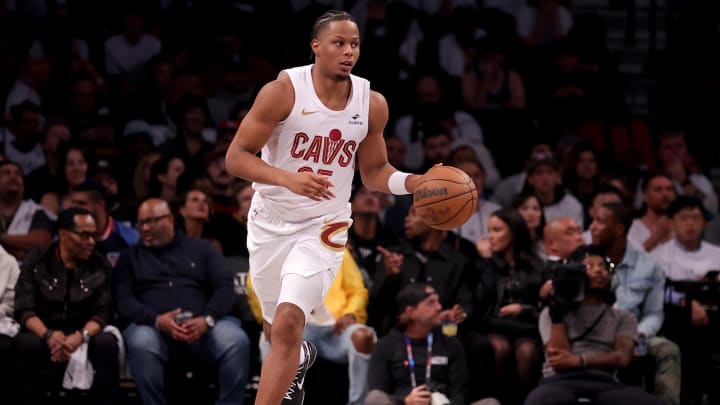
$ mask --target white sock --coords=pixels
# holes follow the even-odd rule
[[[299,365],[305,364],[304,363],[306,354],[305,351],[305,345],[301,343],[301,346],[299,360]]]

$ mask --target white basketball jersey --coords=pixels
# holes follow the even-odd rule
[[[255,183],[254,188],[266,202],[270,204],[289,221],[299,221],[324,215],[331,212],[339,212],[348,206],[355,167],[355,153],[367,134],[370,90],[369,81],[350,74],[351,92],[348,102],[343,110],[335,111],[328,108],[321,102],[314,89],[311,72],[312,64],[300,67],[284,70],[288,74],[294,88],[295,98],[293,107],[287,118],[278,124],[262,151],[262,159],[270,165],[292,172],[308,171],[327,176],[334,187],[330,189],[335,195],[334,199],[318,201],[296,194],[284,187]]]

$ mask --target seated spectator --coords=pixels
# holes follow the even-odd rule
[[[442,306],[438,295],[433,287],[423,282],[414,282],[403,287],[397,295],[398,327],[393,329],[378,341],[371,355],[368,378],[368,393],[365,405],[428,404],[432,403],[445,404],[466,404],[467,383],[480,383],[467,381],[467,369],[464,351],[461,342],[455,337],[447,336],[439,331],[442,320]],[[478,400],[471,405],[494,405],[499,403],[493,399]]]
[[[128,226],[122,222],[116,220],[108,213],[108,201],[106,189],[101,183],[95,180],[89,180],[75,187],[71,194],[71,202],[72,206],[83,208],[88,210],[94,218],[98,228],[98,233],[96,239],[95,249],[104,256],[114,267],[121,251],[128,247],[136,244],[139,240],[139,234],[137,230]]]
[[[48,246],[52,241],[54,231],[52,222],[55,218],[32,200],[23,200],[25,192],[23,175],[20,166],[9,160],[0,161],[0,243],[5,249],[20,261],[30,249]]]
[[[541,352],[540,344],[536,326],[540,302],[541,272],[542,262],[534,250],[527,226],[519,213],[511,209],[502,209],[492,214],[489,221],[489,243],[492,256],[480,262],[480,281],[476,289],[477,308],[480,331],[488,334],[495,351],[496,374],[503,385],[500,395],[501,401],[521,401],[535,385],[539,377]],[[506,386],[515,371],[513,387]]]
[[[496,203],[487,200],[482,196],[485,184],[485,170],[481,163],[477,160],[472,158],[459,160],[456,158],[451,161],[451,164],[467,173],[473,180],[477,188],[479,197],[478,208],[468,220],[456,230],[459,235],[472,243],[477,243],[479,239],[487,236],[488,230],[488,221],[491,214],[496,211],[502,208]]]
[[[627,235],[628,241],[635,246],[649,253],[660,244],[666,242],[672,238],[672,232],[670,220],[666,214],[668,208],[676,196],[672,181],[667,175],[658,173],[650,173],[642,180],[642,193],[645,211],[641,217],[634,219]]]
[[[15,371],[11,365],[16,364],[15,352],[13,338],[19,332],[19,326],[13,317],[15,305],[15,293],[16,285],[20,272],[17,260],[0,246],[0,364],[6,365],[0,368],[0,390],[3,394],[9,403],[14,403],[15,397],[15,377],[14,379]]]
[[[90,212],[81,208],[70,208],[61,212],[58,218],[58,241],[46,249],[34,251],[23,260],[21,275],[16,287],[15,306],[15,315],[24,330],[15,338],[18,358],[18,379],[19,399],[28,404],[35,404],[41,402],[44,392],[36,382],[41,381],[43,372],[54,364],[66,368],[63,388],[74,388],[86,378],[91,381],[93,402],[99,404],[111,404],[118,386],[119,371],[119,343],[117,337],[106,329],[112,310],[110,278],[111,268],[103,256],[93,251],[98,228]],[[88,359],[93,369],[76,370],[73,363],[84,364]]]
[[[563,178],[562,183],[580,202],[583,206],[584,221],[588,223],[587,218],[587,207],[589,207],[599,181],[600,174],[598,154],[590,144],[580,143],[571,148],[567,160],[567,170],[562,175]]]
[[[712,354],[717,352],[717,339],[720,326],[711,305],[707,305],[689,297],[686,293],[671,287],[666,289],[666,332],[676,338],[683,351],[682,392],[683,403],[700,403],[706,386],[711,387],[710,392],[717,393],[713,387],[713,367]],[[698,198],[687,196],[679,196],[669,207],[667,213],[672,223],[673,238],[657,247],[651,254],[663,269],[666,277],[672,281],[692,281],[707,280],[709,271],[717,270],[720,262],[720,247],[701,241],[705,222],[703,204]]]
[[[382,209],[382,194],[371,191],[360,182],[356,182],[353,186],[350,199],[351,205],[351,214],[353,221],[348,233],[348,248],[360,268],[367,287],[371,290],[377,267],[383,256],[378,247],[395,246],[398,242],[397,237],[383,223],[380,217]]]
[[[141,157],[137,163],[133,172],[132,181],[132,185],[135,201],[142,201],[150,196],[151,171],[154,164],[163,157],[162,155],[156,152],[150,152]]]
[[[105,58],[105,70],[108,75],[124,77],[137,84],[139,78],[143,78],[142,74],[150,60],[161,52],[162,44],[159,39],[152,35],[144,33],[145,17],[140,10],[131,8],[124,13],[123,20],[123,29],[122,33],[112,36],[104,42]],[[136,77],[127,77],[134,74]]]
[[[114,274],[116,308],[121,321],[129,323],[124,332],[128,350],[128,363],[142,401],[146,404],[164,404],[164,372],[166,368],[189,356],[211,364],[217,369],[219,384],[219,404],[243,404],[248,376],[250,349],[248,336],[241,327],[238,319],[228,315],[235,302],[232,275],[226,271],[222,255],[206,241],[175,234],[174,220],[167,202],[152,197],[140,205],[137,216],[142,242],[121,253]]]
[[[462,92],[463,102],[467,109],[472,111],[485,110],[493,110],[509,108],[518,109],[525,109],[526,105],[525,88],[522,78],[518,73],[507,66],[508,43],[498,38],[488,36],[479,40],[477,45],[478,63],[466,67],[466,71],[462,77]]]
[[[2,130],[3,139],[1,145],[4,156],[8,159],[17,163],[23,173],[31,174],[30,173],[46,164],[45,156],[43,152],[41,141],[41,124],[40,107],[36,104],[30,101],[26,101],[14,106],[10,110],[10,120],[8,128]]]
[[[371,289],[368,309],[370,326],[374,328],[378,336],[382,336],[392,328],[394,319],[395,298],[399,290],[405,285],[418,281],[427,282],[443,292],[442,303],[447,312],[447,316],[457,320],[457,323],[463,322],[473,309],[472,288],[468,279],[472,273],[472,264],[477,255],[472,244],[450,232],[435,229],[428,226],[415,211],[412,206],[405,219],[405,240],[398,245],[377,248],[383,255],[383,259],[377,267]]]
[[[72,142],[70,143],[61,144],[59,152],[60,156],[59,169],[59,177],[54,180],[40,199],[40,204],[47,210],[55,214],[60,211],[70,206],[70,191],[75,187],[83,183],[89,178],[88,173],[88,169],[90,160],[89,155],[89,151],[80,144]]]
[[[150,170],[150,175],[148,183],[148,196],[156,198],[160,198],[166,201],[170,204],[176,204],[179,200],[179,188],[182,184],[178,183],[181,176],[186,170],[186,166],[183,160],[177,155],[164,155],[152,164]]]
[[[556,218],[561,216],[570,217],[579,223],[583,223],[583,208],[579,201],[562,186],[558,163],[551,154],[538,153],[531,156],[530,160],[526,163],[527,179],[527,185],[538,197],[542,205],[546,220],[551,221]]]
[[[373,330],[365,325],[367,318],[367,302],[368,292],[363,283],[362,275],[349,251],[346,248],[340,268],[324,300],[324,306],[315,309],[311,314],[305,326],[304,339],[314,344],[318,351],[318,357],[335,363],[348,364],[349,389],[348,405],[363,405],[367,391],[368,364],[376,336]],[[256,295],[249,293],[253,312],[258,320],[263,321],[260,305]],[[266,341],[260,341],[264,359],[269,346]],[[251,284],[248,277],[248,288],[251,292]]]
[[[632,222],[632,213],[629,207],[621,203],[612,202],[605,204],[598,210],[590,227],[592,238],[592,244],[604,249],[614,265],[613,282],[616,298],[615,307],[631,312],[638,321],[638,345],[635,350],[636,356],[649,356],[655,366],[654,392],[669,404],[680,404],[680,355],[678,345],[662,336],[657,335],[664,321],[664,302],[665,277],[662,269],[650,255],[629,243],[628,230]]]
[[[523,171],[513,174],[502,179],[497,185],[494,190],[491,200],[506,208],[510,206],[517,195],[522,192],[527,178],[527,171],[523,167]],[[534,156],[541,153],[551,154],[552,153],[549,145],[540,143],[533,146],[529,156]]]
[[[207,130],[212,132],[205,98],[197,96],[186,96],[179,101],[176,119],[177,126],[176,135],[159,146],[159,150],[165,154],[173,154],[179,156],[185,164],[188,172],[193,176],[197,176],[205,171],[206,165],[206,157],[214,146],[205,139]]]
[[[586,230],[583,233],[584,244],[591,244],[592,240],[589,228],[590,223],[594,220],[597,211],[606,203],[610,202],[627,203],[625,194],[617,188],[609,183],[601,182],[597,187],[589,205],[587,211],[589,222],[584,226]]]
[[[34,200],[39,201],[41,197],[47,190],[48,185],[58,178],[60,170],[59,164],[61,159],[59,155],[60,152],[59,147],[71,139],[71,133],[68,122],[63,119],[48,119],[45,124],[44,137],[43,136],[42,149],[46,163],[26,175],[27,185],[26,195]]]
[[[585,244],[582,235],[582,227],[576,221],[571,218],[565,217],[560,217],[548,222],[544,229],[544,238],[546,249],[547,257],[549,261],[559,261],[568,259],[573,252],[579,247]]]
[[[525,402],[526,405],[545,404],[549,403],[561,405],[582,402],[613,405],[622,403],[643,404],[664,404],[662,400],[647,393],[638,387],[626,386],[616,380],[613,372],[628,366],[631,362],[638,332],[636,319],[631,313],[610,306],[611,287],[610,262],[596,249],[590,249],[581,261],[586,273],[584,300],[575,307],[568,307],[555,300],[550,300],[550,307],[543,310],[540,316],[539,329],[546,352],[546,361],[543,368],[544,377],[537,388],[532,391]]]
[[[545,251],[544,235],[543,233],[546,223],[545,215],[542,208],[539,198],[533,193],[529,191],[525,191],[515,197],[510,206],[514,210],[518,211],[525,221],[529,231],[530,235],[536,254],[541,258],[546,258],[547,254]]]
[[[678,195],[687,195],[696,197],[702,201],[705,209],[711,215],[716,215],[718,211],[718,197],[714,190],[712,183],[702,171],[698,163],[688,150],[685,131],[680,130],[668,130],[660,134],[657,150],[657,154],[660,164],[660,169],[671,177]]]

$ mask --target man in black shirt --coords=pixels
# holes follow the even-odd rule
[[[395,329],[379,340],[371,355],[369,368],[367,405],[384,405],[418,403],[429,404],[432,395],[438,396],[443,395],[453,404],[465,404],[466,376],[467,372],[462,344],[457,338],[445,336],[439,330],[442,308],[438,295],[431,285],[419,282],[409,284],[400,291],[397,297],[398,308],[402,308],[399,319],[399,328]]]

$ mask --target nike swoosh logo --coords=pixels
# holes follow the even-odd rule
[[[302,115],[310,115],[318,112],[317,110],[315,111],[306,111],[304,108],[301,112]]]

